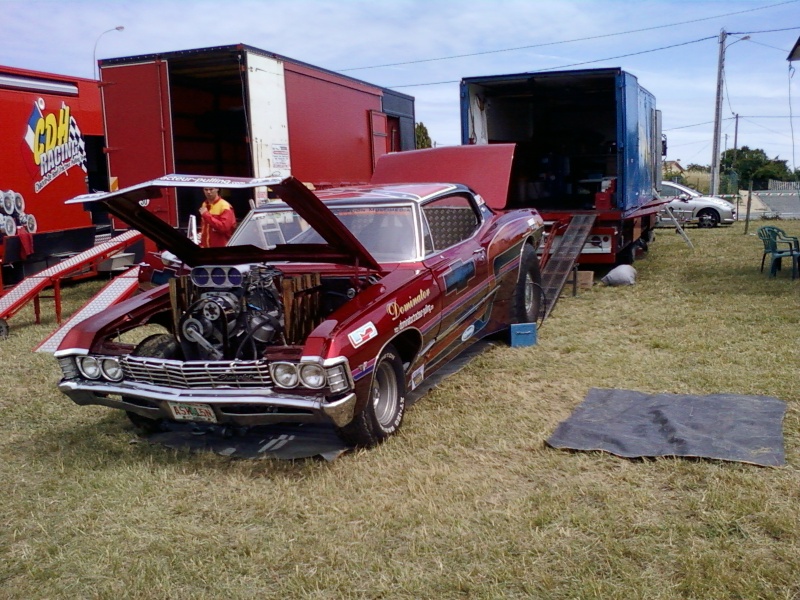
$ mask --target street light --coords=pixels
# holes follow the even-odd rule
[[[720,138],[722,103],[725,52],[727,48],[740,41],[750,40],[750,35],[739,38],[726,46],[725,42],[728,35],[723,28],[720,33],[719,42],[719,51],[717,79],[714,131],[711,170],[711,189],[710,193],[712,196],[718,193],[720,174]]]
[[[97,68],[97,62],[96,55],[98,43],[104,35],[113,31],[123,31],[125,27],[120,25],[114,28],[107,30],[103,32],[97,37],[94,45],[93,56],[93,74],[95,79],[99,78],[98,77]]]

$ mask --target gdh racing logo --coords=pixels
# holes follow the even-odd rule
[[[45,112],[45,100],[39,97],[34,103],[32,112],[29,118],[25,135],[25,140],[32,154],[33,163],[38,167],[39,180],[35,182],[35,193],[39,192],[56,178],[74,166],[80,166],[86,173],[86,151],[85,142],[75,118],[71,115],[69,106],[62,101],[59,111]]]

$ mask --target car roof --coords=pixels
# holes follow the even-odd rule
[[[662,185],[665,185],[681,189],[685,189],[689,190],[696,191],[689,187],[679,183],[670,181],[662,181]]]
[[[319,190],[315,191],[315,195],[324,202],[336,200],[368,201],[379,204],[402,201],[421,203],[440,195],[457,192],[469,192],[468,187],[459,184],[439,183],[414,183],[407,184],[362,185]]]

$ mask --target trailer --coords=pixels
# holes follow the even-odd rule
[[[560,253],[559,277],[576,264],[600,264],[629,263],[652,242],[658,213],[664,202],[657,193],[661,178],[661,157],[666,151],[661,132],[661,118],[653,95],[639,85],[636,77],[618,68],[568,71],[538,72],[463,78],[460,85],[462,144],[515,143],[516,147],[508,196],[505,200],[508,207],[535,207],[548,224],[548,236],[543,263]],[[567,245],[574,247],[569,253],[565,251]]]
[[[4,66],[0,66],[0,130],[3,142],[0,146],[0,295],[5,287],[53,266],[65,258],[92,247],[98,227],[105,227],[109,221],[103,211],[90,212],[80,205],[64,205],[67,199],[95,190],[109,190],[103,148],[103,128],[99,89],[96,80],[64,76]]]
[[[388,152],[414,149],[414,98],[248,45],[232,45],[99,60],[100,68],[109,172],[122,188],[171,173],[188,173],[259,178],[293,176],[315,189],[368,182],[379,157]],[[198,193],[180,196],[172,190],[163,198],[150,200],[147,208],[174,227],[187,228],[203,197]],[[228,189],[226,199],[232,204],[238,219],[244,217],[252,205],[268,201],[267,189],[255,193]]]

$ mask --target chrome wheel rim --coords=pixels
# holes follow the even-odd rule
[[[528,273],[525,278],[524,295],[524,305],[526,313],[530,318],[535,318],[535,315],[532,315],[534,304],[535,284],[530,274]]]
[[[387,428],[391,426],[395,418],[399,400],[398,386],[397,381],[396,374],[393,367],[388,361],[384,361],[378,368],[374,379],[372,391],[372,401],[374,413],[377,421],[382,427]]]

